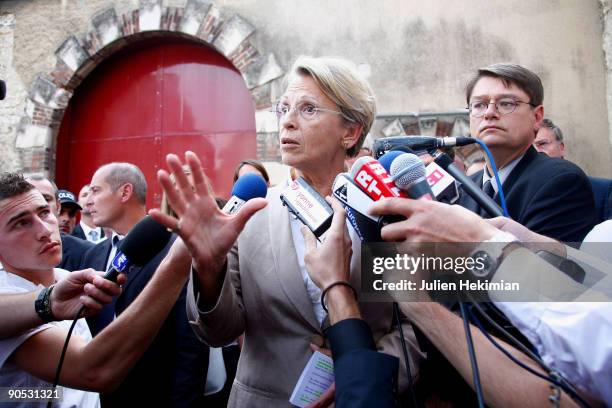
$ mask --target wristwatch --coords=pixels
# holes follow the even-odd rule
[[[51,286],[42,290],[38,295],[34,305],[36,313],[41,319],[44,323],[48,323],[52,321],[56,320],[52,313],[50,297],[55,285],[51,285]]]
[[[498,231],[494,236],[478,245],[470,254],[470,258],[478,261],[469,271],[473,278],[480,279],[490,278],[495,272],[503,259],[504,255],[507,255],[509,249],[514,249],[520,242],[517,237],[510,233],[502,231]]]

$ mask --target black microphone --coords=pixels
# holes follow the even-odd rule
[[[504,215],[500,206],[490,197],[484,193],[481,189],[471,178],[467,176],[453,164],[453,160],[446,153],[439,153],[434,156],[434,161],[445,170],[459,182],[461,183],[461,188],[466,192],[488,213],[493,217],[502,216]]]
[[[415,154],[409,153],[404,153],[394,159],[391,165],[391,173],[392,179],[397,187],[406,192],[410,198],[420,200],[436,200],[433,193],[426,178],[426,170],[424,164]]]
[[[106,273],[104,278],[115,282],[119,274],[127,271],[129,267],[133,265],[138,266],[144,265],[159,253],[167,244],[172,234],[165,227],[153,220],[150,216],[147,216],[137,223],[122,241],[117,249],[117,252]]]
[[[401,150],[405,148],[408,152],[422,150],[433,150],[444,147],[458,147],[476,143],[475,139],[468,137],[445,137],[441,138],[417,135],[415,136],[394,136],[376,139],[373,145],[374,158],[378,158],[387,152],[391,150],[397,149]]]
[[[6,85],[5,81],[1,80],[0,81],[0,100],[4,100],[6,96]]]
[[[382,241],[380,231],[383,217],[373,216],[368,213],[369,208],[375,202],[372,198],[358,186],[354,183],[353,178],[350,173],[341,173],[336,178],[333,184],[332,191],[333,196],[341,202],[346,211],[346,217],[361,240],[363,242],[378,242]]]

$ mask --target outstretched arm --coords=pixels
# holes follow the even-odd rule
[[[81,306],[85,306],[83,317],[94,315],[100,311],[104,304],[110,303],[112,297],[117,296],[121,293],[120,285],[126,282],[125,274],[120,275],[116,284],[102,278],[103,272],[96,272],[92,269],[87,269],[80,271],[74,271],[56,283],[51,295],[50,302],[53,315],[57,321],[73,319],[77,311]],[[41,290],[37,290],[28,293],[12,294],[0,294],[0,310],[4,311],[0,315],[0,339],[5,339],[19,335],[44,323],[35,312],[34,303]]]

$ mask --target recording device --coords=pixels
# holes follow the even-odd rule
[[[415,135],[413,136],[394,136],[375,139],[373,146],[373,153],[375,158],[378,158],[387,152],[396,149],[408,148],[414,151],[423,150],[429,151],[444,147],[456,147],[463,146],[475,143],[475,139],[468,137],[446,137],[440,138],[428,136]]]
[[[369,208],[374,201],[362,190],[353,181],[350,173],[341,173],[336,178],[332,187],[332,195],[341,202],[347,213],[346,217],[361,240],[365,242],[381,241],[380,233],[382,217],[373,216],[368,213]]]
[[[433,193],[426,178],[426,172],[424,164],[415,154],[409,153],[404,153],[394,159],[391,165],[391,176],[396,186],[407,193],[410,198],[421,200],[435,200]]]
[[[399,156],[405,153],[415,153],[412,151],[405,151],[401,150],[397,149],[399,150],[391,150],[385,153],[381,156],[378,159],[379,163],[383,166],[388,173],[390,173],[391,169],[391,165],[394,160]]]
[[[121,273],[126,272],[132,265],[139,266],[144,265],[159,253],[167,244],[172,234],[165,227],[153,220],[149,215],[139,221],[121,242],[104,278],[116,282],[117,276]]]
[[[6,96],[6,83],[2,80],[0,80],[0,100],[4,100]]]
[[[484,209],[493,217],[502,216],[504,215],[502,209],[492,198],[485,194],[477,184],[454,165],[452,159],[445,153],[438,152],[434,157],[434,161],[445,170],[461,184],[461,188],[466,192]]]
[[[310,229],[316,237],[320,236],[330,227],[333,215],[333,209],[318,192],[311,187],[301,176],[298,179],[290,181],[288,188],[284,190],[280,197],[283,205],[287,207],[288,211]]]
[[[350,172],[354,182],[376,202],[383,197],[407,197],[400,189],[398,189],[395,185],[389,174],[379,162],[371,157],[363,156],[354,162]]]
[[[263,177],[254,173],[246,173],[238,178],[232,189],[232,195],[222,210],[225,213],[230,215],[236,213],[249,199],[260,197],[265,197],[267,193],[267,185]]]
[[[459,196],[458,186],[454,178],[446,171],[435,162],[432,162],[426,166],[426,176],[429,186],[430,186],[436,200],[443,203],[452,204],[458,200]]]
[[[437,201],[452,204],[458,200],[459,196],[458,186],[454,178],[438,165],[434,161],[426,166],[426,177],[428,182]],[[415,153],[410,149],[405,149],[401,150],[390,150],[378,159],[381,165],[389,172],[390,172],[392,162],[399,156],[406,152],[403,150],[411,150],[406,153]]]

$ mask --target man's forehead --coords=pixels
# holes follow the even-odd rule
[[[98,187],[99,187],[106,183],[106,180],[109,169],[105,167],[102,167],[97,170],[92,177],[92,179],[89,188]]]
[[[31,212],[35,211],[39,208],[49,206],[41,193],[36,188],[25,193],[12,197],[0,200],[0,225],[4,225],[5,223],[16,215],[23,212]]]
[[[471,98],[493,97],[516,96],[521,96],[528,97],[527,93],[513,82],[505,82],[500,78],[489,76],[482,76],[476,83],[472,91]]]

